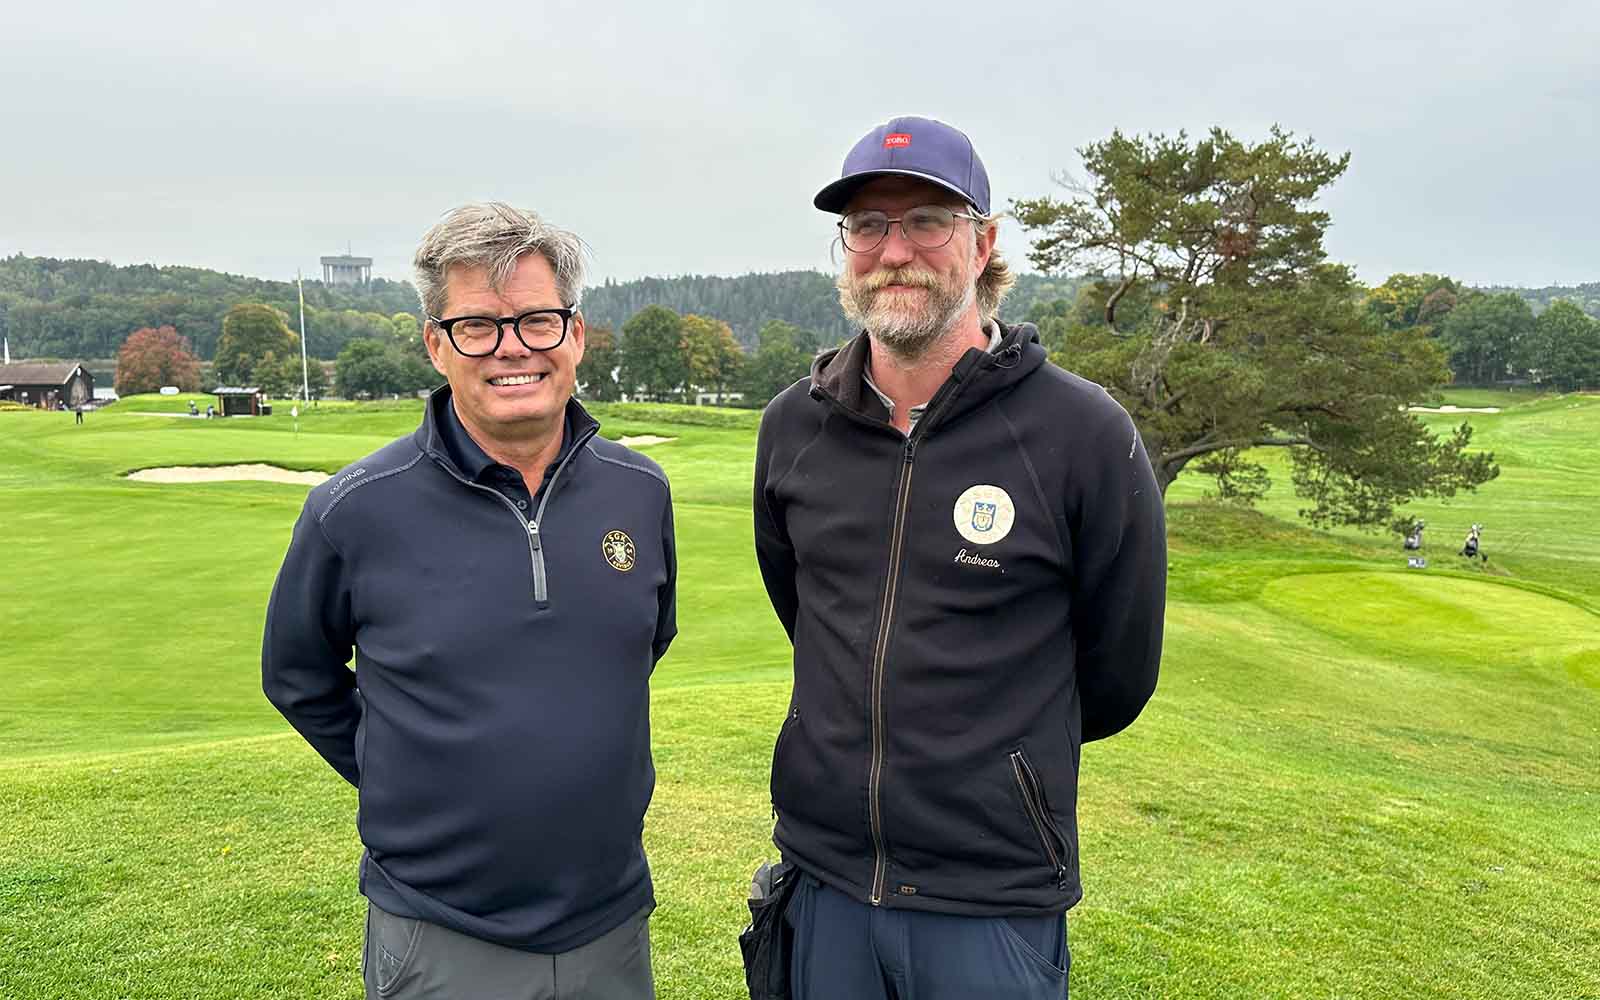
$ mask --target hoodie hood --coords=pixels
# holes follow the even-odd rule
[[[920,427],[924,434],[979,407],[1028,377],[1047,360],[1035,325],[1026,323],[1009,326],[996,320],[1003,337],[993,353],[970,347],[955,364],[945,384],[936,393]],[[881,402],[866,386],[863,377],[870,355],[870,335],[865,330],[841,347],[824,352],[814,359],[811,372],[811,395],[868,419],[887,423]]]

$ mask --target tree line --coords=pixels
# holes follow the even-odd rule
[[[16,255],[0,259],[0,333],[8,337],[14,355],[68,359],[105,358],[116,355],[125,339],[135,330],[170,326],[186,339],[201,359],[212,359],[221,340],[223,316],[240,301],[271,305],[298,328],[298,294],[295,282],[264,280],[191,267],[119,266],[93,260],[64,260]],[[380,279],[361,285],[328,285],[310,279],[304,283],[308,348],[311,356],[332,359],[350,340],[384,335],[398,312],[417,319],[418,299],[410,283]]]
[[[579,397],[586,399],[698,402],[759,407],[808,372],[814,355],[830,343],[823,334],[779,320],[771,320],[758,331],[756,347],[746,352],[725,322],[693,314],[682,315],[661,305],[648,305],[630,317],[618,331],[586,323],[586,350],[577,371]],[[270,397],[293,397],[307,387],[314,399],[331,391],[345,398],[359,399],[411,394],[438,386],[443,378],[431,367],[416,319],[402,314],[378,336],[348,340],[335,361],[331,384],[320,361],[302,365],[297,334],[290,329],[281,310],[262,303],[238,303],[225,314],[212,368],[216,383],[258,389]],[[201,390],[202,363],[190,342],[171,325],[135,330],[118,352],[115,383],[120,395],[149,392],[170,384],[188,392]]]
[[[1083,179],[1061,178],[1064,194],[1011,201],[1010,213],[1031,236],[1030,260],[1046,277],[1024,276],[1002,316],[1034,320],[1053,361],[1104,386],[1131,414],[1163,490],[1184,472],[1210,477],[1222,499],[1250,504],[1271,486],[1260,448],[1285,448],[1302,515],[1317,524],[1401,525],[1406,501],[1471,491],[1499,474],[1492,455],[1473,448],[1470,423],[1438,437],[1408,409],[1452,381],[1486,385],[1521,380],[1558,389],[1594,387],[1600,379],[1600,326],[1587,311],[1593,297],[1557,302],[1541,289],[1538,311],[1523,294],[1471,289],[1440,275],[1395,275],[1374,289],[1361,286],[1348,266],[1329,259],[1322,241],[1331,219],[1319,200],[1350,163],[1277,126],[1255,143],[1216,128],[1200,137],[1114,133],[1081,149]],[[588,348],[578,375],[584,398],[731,401],[758,406],[806,372],[816,351],[847,337],[827,276],[791,272],[732,279],[689,277],[602,285],[586,301]],[[413,314],[371,312],[365,335],[348,337],[338,351],[335,380],[340,393],[356,397],[406,391],[439,381],[423,358]],[[259,301],[225,310],[214,346],[218,377],[266,381],[298,346],[281,305]],[[772,314],[794,309],[804,320]]]
[[[296,285],[185,267],[116,266],[100,262],[16,256],[0,259],[0,329],[18,356],[74,359],[111,357],[134,330],[173,327],[202,361],[216,358],[225,314],[237,302],[256,302],[276,308],[289,328],[298,330]],[[1588,329],[1577,314],[1600,319],[1600,283],[1536,289],[1468,288],[1443,275],[1396,275],[1367,293],[1375,319],[1420,325],[1447,346],[1450,368],[1457,383],[1480,385],[1519,380],[1562,388],[1597,384],[1589,362]],[[833,344],[851,335],[829,276],[808,270],[734,277],[688,276],[605,283],[585,290],[582,310],[592,326],[615,331],[647,306],[660,305],[680,314],[710,317],[727,324],[739,346],[751,354],[761,347],[760,331],[772,320],[781,320]],[[312,358],[335,359],[355,340],[406,340],[421,320],[415,293],[410,283],[376,279],[364,286],[324,286],[319,280],[305,283],[307,351]],[[1108,279],[1104,273],[1081,275],[1022,274],[1002,310],[1002,318],[1017,322],[1058,301],[1072,303]],[[1558,304],[1554,317],[1540,318]]]
[[[291,329],[299,330],[298,300],[295,283],[262,280],[189,267],[116,266],[102,262],[18,256],[0,258],[0,333],[9,337],[14,353],[25,357],[74,359],[113,357],[132,331],[173,326],[203,361],[213,360],[221,339],[223,316],[239,302],[257,302],[277,308]],[[816,332],[831,343],[852,334],[839,307],[832,277],[815,271],[794,271],[733,277],[691,276],[604,282],[585,291],[582,307],[591,324],[615,330],[647,305],[661,305],[681,314],[712,316],[728,324],[739,344],[748,351],[758,349],[760,329],[775,318]],[[422,319],[412,284],[376,279],[364,286],[325,285],[320,281],[305,281],[307,353],[314,358],[335,359],[352,340],[388,338],[395,324]],[[1035,301],[1072,296],[1083,279],[1023,274],[1007,303],[1006,318],[1021,319]]]
[[[748,350],[738,342],[728,322],[694,314],[682,315],[662,305],[647,305],[623,322],[619,331],[593,324],[587,326],[585,352],[577,372],[580,397],[599,401],[628,400],[692,402],[761,407],[786,386],[808,374],[814,355],[835,342],[829,335],[781,320],[768,320],[757,332],[754,345]]]
[[[232,306],[223,317],[212,368],[212,385],[201,384],[203,365],[191,342],[171,325],[141,328],[127,337],[117,354],[114,386],[120,395],[151,392],[169,384],[185,391],[206,391],[219,385],[256,388],[269,397],[287,398],[308,391],[312,398],[323,398],[331,389],[348,398],[373,398],[431,388],[438,380],[422,348],[419,325],[410,314],[398,314],[392,322],[384,324],[378,336],[349,339],[334,364],[336,376],[331,384],[321,359],[302,360],[299,336],[289,328],[282,310],[263,303],[247,302]]]
[[[1367,293],[1365,301],[1370,316],[1390,330],[1412,330],[1437,342],[1447,353],[1453,383],[1463,385],[1527,384],[1563,391],[1600,387],[1600,321],[1584,311],[1584,301],[1600,310],[1600,294],[1584,298],[1542,300],[1514,291],[1481,290],[1462,287],[1448,277],[1432,274],[1395,274]],[[1584,287],[1600,293],[1600,285],[1592,285]]]

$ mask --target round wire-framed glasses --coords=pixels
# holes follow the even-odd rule
[[[976,222],[984,221],[977,216],[938,205],[925,205],[907,209],[898,218],[880,210],[862,210],[844,215],[838,224],[844,246],[853,253],[865,253],[876,249],[887,237],[891,225],[898,223],[908,241],[924,249],[938,249],[948,244],[954,235],[957,219],[966,219]]]

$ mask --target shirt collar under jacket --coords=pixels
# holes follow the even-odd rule
[[[448,387],[441,387],[429,401],[437,431],[436,446],[468,481],[499,487],[503,484],[528,488],[517,471],[492,459],[472,437],[459,419]],[[562,443],[557,455],[546,468],[544,478],[546,482],[579,438],[576,421],[592,423],[592,419],[575,400],[569,400],[563,414]],[[533,483],[535,495],[544,486]]]
[[[950,422],[958,421],[1032,375],[1047,359],[1034,324],[1022,323],[1013,326],[997,321],[1002,342],[992,354],[972,346],[956,361],[945,384],[938,391],[915,431],[923,437]],[[840,347],[826,350],[813,359],[807,395],[871,422],[881,424],[888,433],[901,434],[888,423],[888,413],[878,396],[867,387],[862,375],[871,351],[869,334],[863,331]]]
[[[870,373],[870,356],[868,362],[862,369],[862,381],[874,393],[886,408],[891,422],[895,411],[895,405],[891,398],[881,391],[872,380]],[[998,324],[992,318],[984,321],[982,329],[989,335],[989,342],[985,350],[989,354],[995,353],[1003,339],[1003,334]],[[909,420],[909,428],[914,428],[926,408],[926,402],[910,407],[908,414]]]

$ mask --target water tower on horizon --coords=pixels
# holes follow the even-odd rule
[[[370,282],[373,258],[352,256],[348,254],[337,256],[324,256],[320,258],[323,274],[324,285],[362,285]]]

